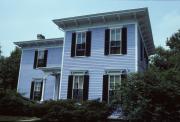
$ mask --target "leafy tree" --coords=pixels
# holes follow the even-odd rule
[[[20,49],[16,47],[14,51],[12,52],[11,53],[9,57],[2,57],[0,60],[0,79],[2,82],[4,88],[7,89],[15,89],[17,85],[18,77],[19,70],[20,60],[21,51]]]
[[[178,31],[178,32],[174,34],[168,39],[167,40],[167,46],[169,46],[169,49],[165,49],[161,47],[156,48],[156,53],[152,56],[151,61],[150,67],[148,71],[144,73],[131,74],[129,75],[127,80],[122,83],[121,92],[123,98],[122,99],[122,106],[125,113],[127,113],[128,117],[131,119],[154,120],[152,121],[176,121],[180,119],[180,31]]]

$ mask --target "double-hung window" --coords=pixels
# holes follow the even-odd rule
[[[85,56],[86,50],[86,32],[77,32],[76,35],[77,33],[76,42],[76,56]]]
[[[121,79],[121,75],[109,75],[109,91],[108,92],[109,96],[108,94],[109,98],[108,96],[109,100],[108,99],[109,103],[111,103],[113,99],[114,101],[116,98],[116,100],[120,98],[120,94],[119,91],[120,93]]]
[[[110,42],[109,46],[110,50],[109,48],[110,53],[108,54],[121,54],[121,50],[122,46],[121,41],[121,28],[113,28],[111,29],[110,30]]]
[[[36,81],[32,81],[31,84],[31,88],[30,99],[37,101],[39,101],[41,99],[42,91],[42,84],[43,84],[42,80],[34,80]]]
[[[71,57],[75,57],[82,56],[82,57],[86,56],[90,56],[91,54],[91,31],[79,31],[81,32],[76,32],[72,33],[72,37],[71,50]]]
[[[37,50],[35,51],[34,60],[34,68],[41,67],[46,67],[47,63],[47,58],[48,50]]]
[[[73,95],[73,99],[77,101],[82,101],[83,99],[83,91],[84,77],[83,75],[75,75],[73,78],[73,91],[72,89],[73,94],[71,95]]]

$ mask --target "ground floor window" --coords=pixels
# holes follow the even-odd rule
[[[30,100],[31,99],[36,101],[40,101],[41,100],[42,92],[42,84],[43,84],[42,80],[34,80],[36,81],[32,81],[31,86]]]
[[[109,83],[108,98],[108,102],[110,103],[114,100],[120,99],[121,98],[120,94],[121,96],[120,92],[121,80],[121,75],[109,75]]]
[[[73,88],[72,93],[73,91],[72,96],[73,94],[72,98],[77,101],[82,101],[83,99],[83,90],[84,78],[83,74],[82,76],[80,75],[81,76],[76,75],[78,76],[75,75],[73,78]]]

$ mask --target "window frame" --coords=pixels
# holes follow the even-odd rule
[[[122,55],[122,27],[111,27],[113,28],[109,28],[109,55]],[[111,33],[112,30],[115,30],[115,41],[117,41],[116,38],[116,33],[117,29],[120,29],[120,53],[111,53],[111,47],[112,49],[111,44],[112,40],[111,39],[112,34]]]
[[[33,94],[33,98],[32,99],[36,101],[40,101],[38,100],[36,100],[35,97],[35,92],[39,92],[40,96],[38,97],[43,97],[41,95],[41,90],[43,86],[40,84],[43,82],[42,79],[37,79],[39,80],[34,80],[34,85]],[[37,90],[37,85],[36,87],[37,83],[39,86],[39,91],[35,91]],[[41,99],[42,98],[40,98],[40,99]]]
[[[42,66],[38,66],[39,62],[39,52],[41,52],[42,51],[44,55],[43,54],[43,59],[40,59],[44,61],[45,59],[46,61],[45,57],[45,53],[46,49],[38,49],[37,52],[37,58],[36,63],[37,61],[36,66],[36,68],[42,68],[47,66],[40,67]],[[43,65],[45,65],[44,63]]]
[[[85,57],[86,55],[86,42],[87,44],[86,40],[87,36],[86,38],[87,34],[87,31],[85,30],[81,31],[77,31],[75,32],[76,34],[75,49],[75,57]],[[77,55],[77,46],[78,42],[77,44],[78,38],[78,34],[81,33],[81,43],[81,45],[83,41],[82,40],[83,35],[82,37],[83,34],[82,33],[85,33],[85,44],[84,55],[80,56]]]
[[[118,76],[119,76],[120,80],[119,78],[120,82],[120,86],[122,83],[122,76],[121,78],[122,73],[118,74],[120,73],[115,74],[117,73],[113,74],[108,74],[108,102],[109,104],[110,100],[109,94],[110,96],[109,91],[111,90],[111,91],[115,90],[116,82],[115,81],[115,77]],[[114,78],[114,88],[115,89],[110,89],[110,77],[113,76]]]
[[[74,95],[73,97],[74,94],[73,93],[75,88],[74,87],[75,83],[74,85],[75,79],[75,77],[78,77],[78,87],[77,90],[82,90],[82,93],[84,89],[84,74],[76,74],[78,75],[73,75],[73,79],[72,92],[72,99],[74,100],[81,101],[81,100],[74,99]],[[80,78],[79,77],[83,77],[82,80],[82,88],[83,89],[79,88],[79,84],[80,80],[79,81]],[[82,100],[83,102],[83,93],[82,94]]]

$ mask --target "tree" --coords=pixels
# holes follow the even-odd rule
[[[124,82],[122,83],[121,92],[123,98],[122,99],[122,105],[124,112],[128,113],[128,117],[132,119],[152,120],[155,121],[168,121],[166,120],[172,121],[176,121],[180,119],[180,31],[179,31],[174,34],[168,39],[167,40],[167,46],[169,46],[169,49],[165,49],[161,47],[156,48],[156,52],[154,56],[152,56],[150,67],[150,68],[147,72],[143,73],[132,74],[128,76],[128,79]]]
[[[11,53],[9,57],[2,57],[0,60],[0,79],[2,82],[4,88],[6,89],[10,88],[8,89],[15,89],[17,85],[19,71],[20,61],[21,50],[20,49],[16,47],[14,51],[12,52]]]

